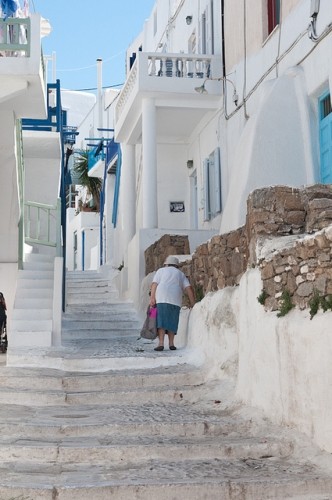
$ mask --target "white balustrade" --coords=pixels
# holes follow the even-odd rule
[[[125,106],[133,93],[138,80],[141,82],[145,76],[153,78],[186,79],[192,78],[195,79],[204,79],[212,76],[212,63],[215,57],[206,55],[190,54],[149,53],[139,52],[126,80],[125,84],[120,94],[116,107],[116,120],[119,119]],[[169,92],[176,91],[176,88],[172,87]],[[137,90],[149,91],[148,85],[147,88]]]

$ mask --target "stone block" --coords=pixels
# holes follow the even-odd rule
[[[274,268],[272,263],[270,262],[266,263],[264,263],[262,268],[261,269],[261,276],[263,280],[270,278],[272,278],[274,275]]]
[[[301,297],[306,297],[310,296],[313,292],[313,283],[309,282],[302,282],[298,287],[296,293]]]

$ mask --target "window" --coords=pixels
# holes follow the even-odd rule
[[[319,100],[319,117],[320,121],[319,126],[320,158],[320,181],[325,184],[332,184],[332,115],[331,98],[330,93],[325,93]]]
[[[210,220],[220,213],[222,208],[221,197],[221,182],[220,159],[220,149],[216,148],[204,161],[203,166],[204,197],[204,220],[206,221]]]
[[[201,54],[214,54],[214,5],[213,0],[211,0],[208,4],[206,9],[201,16]]]
[[[280,22],[280,0],[267,0],[267,6],[268,28],[268,36]]]

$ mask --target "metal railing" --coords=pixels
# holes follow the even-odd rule
[[[42,245],[56,248],[56,256],[61,256],[61,200],[59,197],[56,205],[50,205],[29,201],[25,202],[25,217],[24,215],[25,223],[25,243]]]
[[[5,20],[0,18],[0,51],[5,53],[3,55],[10,57],[16,57],[22,55],[26,57],[30,56],[31,25],[29,18],[8,18]]]
[[[16,122],[16,145],[17,167],[17,182],[18,190],[19,210],[18,233],[19,231],[18,248],[18,268],[23,270],[24,246],[24,165],[23,146],[22,131],[21,120],[17,119]]]

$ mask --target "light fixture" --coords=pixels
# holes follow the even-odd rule
[[[229,79],[224,77],[220,77],[218,78],[206,78],[201,86],[197,87],[194,88],[195,91],[201,94],[208,93],[208,92],[205,86],[207,81],[223,81],[223,80],[230,83],[233,87],[233,93],[232,100],[237,107],[238,103],[238,95],[236,91],[235,84]]]
[[[187,160],[187,168],[189,169],[193,168],[193,164],[194,164],[193,160]]]
[[[192,23],[192,16],[188,15],[186,18],[186,24],[189,25]]]

